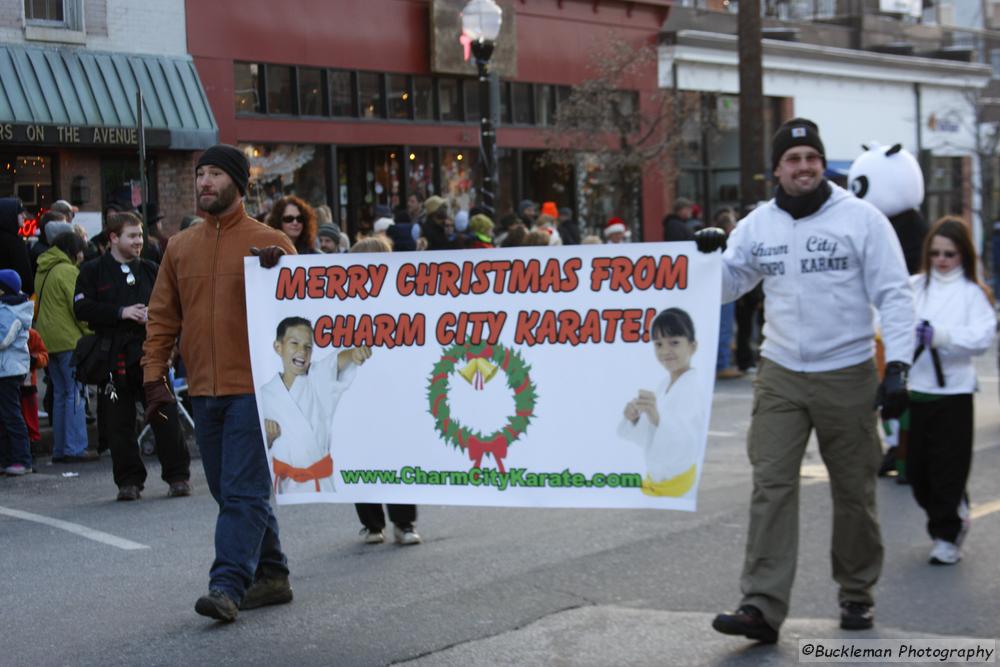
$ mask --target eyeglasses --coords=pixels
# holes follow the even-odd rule
[[[296,216],[288,215],[283,216],[281,219],[283,223],[290,223],[294,222],[305,223],[305,216],[300,214]]]
[[[129,286],[134,286],[136,283],[136,279],[129,265],[125,264],[121,264],[120,267],[123,274],[125,274],[126,284]]]
[[[932,258],[936,258],[942,256],[947,259],[952,259],[958,256],[958,252],[950,250],[941,251],[939,250],[931,250],[928,255]]]

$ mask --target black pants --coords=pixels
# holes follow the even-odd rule
[[[741,371],[745,371],[749,368],[757,365],[756,356],[751,344],[754,328],[754,320],[760,312],[762,297],[758,287],[739,298],[736,302],[736,364]]]
[[[136,366],[128,369],[125,375],[115,375],[115,389],[117,393],[117,400],[112,401],[106,394],[104,386],[99,387],[98,414],[107,421],[105,430],[112,457],[114,481],[118,487],[129,485],[143,486],[147,475],[138,444],[136,428],[136,400],[145,403],[141,380],[141,369]],[[161,464],[161,478],[168,483],[190,479],[190,455],[182,436],[176,404],[163,409],[167,420],[154,420],[153,425],[157,456]]]
[[[961,520],[958,514],[960,503],[965,499],[967,482],[971,466],[973,438],[973,394],[944,396],[936,401],[910,403],[910,429],[907,447],[906,470],[915,499],[928,515],[927,530],[932,538],[955,543],[961,530]]]
[[[372,531],[380,531],[385,528],[386,523],[381,504],[373,503],[356,503],[355,506],[358,516],[365,528]],[[396,526],[402,529],[411,528],[416,519],[417,512],[416,505],[402,504],[387,504],[389,520]]]

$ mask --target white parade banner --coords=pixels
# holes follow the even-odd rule
[[[254,386],[277,503],[364,502],[540,507],[660,508],[694,511],[706,444],[714,380],[720,312],[721,253],[700,254],[691,242],[366,254],[328,254],[284,257],[276,268],[261,269],[256,258],[245,259],[249,337]]]

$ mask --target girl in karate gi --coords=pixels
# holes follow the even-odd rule
[[[639,389],[637,396],[626,404],[623,419],[618,428],[618,435],[641,447],[645,452],[647,472],[642,485],[642,492],[649,496],[682,497],[691,492],[697,479],[697,465],[707,434],[705,397],[690,360],[697,349],[693,321],[686,311],[676,308],[663,310],[654,320],[651,333],[654,353],[657,360],[669,373],[654,391]]]
[[[272,465],[276,494],[320,492],[335,492],[333,477],[334,466],[331,450],[331,425],[341,396],[353,381],[357,368],[372,355],[370,348],[361,347],[344,350],[313,363],[311,359],[313,347],[313,328],[309,320],[299,317],[289,317],[279,322],[274,348],[282,360],[283,371],[261,388],[266,440]]]

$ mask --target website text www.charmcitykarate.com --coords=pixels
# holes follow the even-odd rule
[[[638,488],[642,487],[642,476],[635,473],[595,473],[591,475],[573,472],[567,469],[560,472],[529,472],[524,468],[515,468],[502,472],[496,469],[474,468],[464,471],[449,471],[425,470],[419,467],[408,466],[395,470],[341,470],[340,475],[345,484],[360,484],[414,485],[425,486],[467,486],[495,488],[501,491],[511,488]]]

